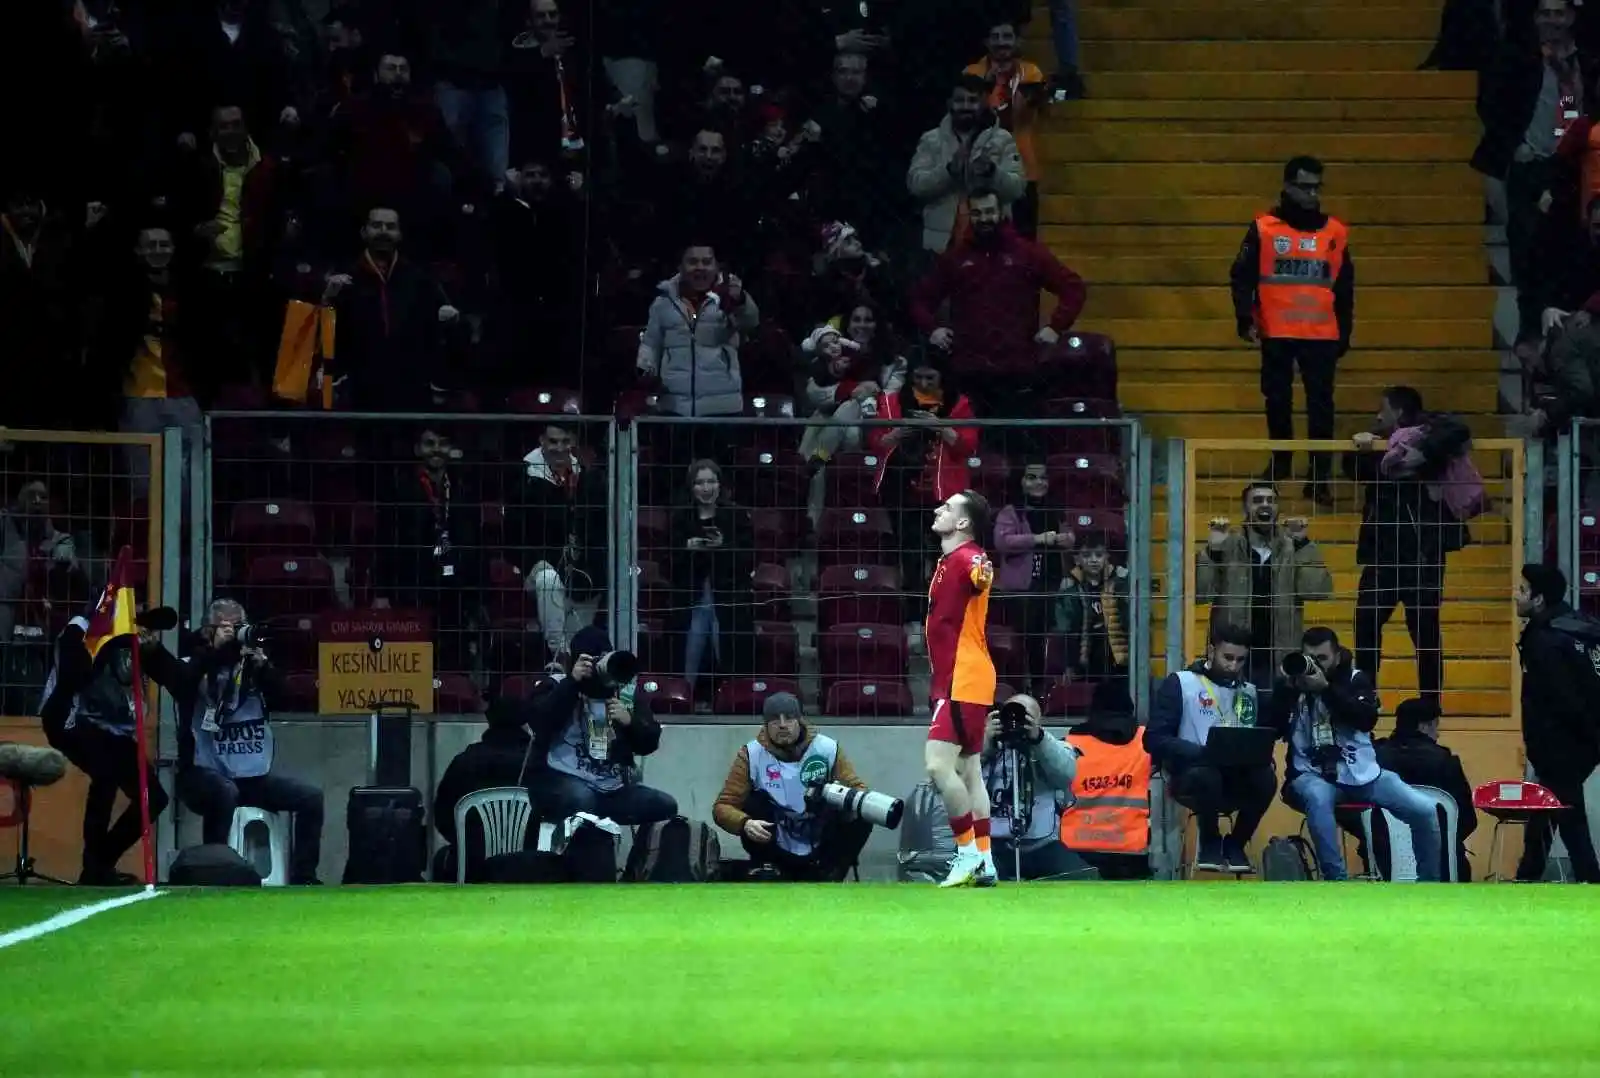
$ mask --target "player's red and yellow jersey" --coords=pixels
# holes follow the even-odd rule
[[[968,542],[944,555],[939,561],[930,584],[925,636],[932,670],[930,697],[990,706],[993,702],[996,685],[996,670],[987,649],[986,621],[994,569],[986,553],[976,542]]]

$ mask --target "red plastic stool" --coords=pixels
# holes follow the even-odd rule
[[[1550,790],[1536,783],[1519,780],[1496,780],[1479,785],[1473,792],[1473,808],[1493,817],[1496,822],[1492,835],[1485,880],[1503,878],[1497,873],[1499,851],[1503,826],[1526,826],[1531,822],[1567,808]]]

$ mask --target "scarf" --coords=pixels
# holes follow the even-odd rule
[[[942,391],[937,393],[927,394],[913,387],[912,394],[917,404],[923,408],[937,415],[941,413],[944,403],[944,395]]]

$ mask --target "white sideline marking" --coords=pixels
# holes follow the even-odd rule
[[[26,942],[80,923],[98,914],[139,902],[159,897],[167,892],[147,888],[137,893],[104,900],[62,911],[49,918],[0,935],[0,949]]]

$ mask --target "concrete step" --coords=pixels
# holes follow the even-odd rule
[[[1101,318],[1093,315],[1094,290],[1090,288],[1090,313],[1079,329],[1107,334],[1123,348],[1225,348],[1236,343],[1239,348],[1248,347],[1238,338],[1232,317],[1205,319],[1129,319]],[[1382,320],[1358,316],[1354,333],[1356,347],[1419,349],[1436,347],[1486,349],[1493,346],[1493,327],[1489,319],[1471,310],[1462,312],[1463,317],[1449,320],[1400,319]]]
[[[1426,50],[1408,46],[1405,60],[1385,70],[1369,64],[1331,69],[1302,67],[1285,71],[1286,63],[1257,56],[1249,63],[1220,71],[1196,63],[1186,68],[1171,69],[1135,62],[1124,67],[1102,62],[1085,47],[1085,62],[1090,65],[1090,88],[1095,100],[1264,100],[1371,101],[1390,102],[1398,108],[1413,99],[1474,101],[1477,93],[1476,72],[1437,72],[1412,70],[1425,58]],[[1267,45],[1262,51],[1269,54],[1277,46]]]
[[[1215,251],[1228,261],[1235,255],[1250,223],[1248,219],[1229,225],[1173,225],[1041,224],[1039,238],[1066,259],[1076,252],[1089,253],[1113,252],[1147,256],[1162,254],[1167,247],[1191,253]],[[1351,245],[1359,261],[1364,252],[1406,255],[1413,249],[1455,247],[1474,252],[1482,259],[1485,230],[1481,224],[1462,224],[1354,226]],[[1271,198],[1263,196],[1257,210],[1267,208]]]
[[[1287,148],[1282,133],[1190,134],[1167,125],[1128,123],[1073,135],[1043,134],[1039,140],[1041,159],[1049,166],[1058,163],[1097,162],[1169,162],[1276,163],[1281,167]],[[1439,163],[1469,160],[1479,140],[1474,133],[1434,133],[1420,123],[1412,133],[1348,134],[1335,130],[1312,132],[1296,139],[1291,153],[1307,153],[1338,164],[1341,169],[1354,164],[1393,162]]]
[[[1178,225],[1237,224],[1243,228],[1267,207],[1262,198],[1254,195],[1195,195],[1176,198],[1169,194],[1139,194],[1113,195],[1048,195],[1041,199],[1041,221],[1052,224],[1165,224]],[[1481,193],[1468,192],[1454,195],[1339,195],[1328,198],[1324,209],[1357,230],[1368,224],[1420,225],[1437,224],[1483,224],[1485,204]]]
[[[1490,376],[1499,369],[1502,354],[1488,350],[1392,350],[1354,349],[1339,362],[1339,376],[1341,380],[1357,374],[1391,375],[1390,382],[1422,371],[1431,374],[1459,372]],[[1180,371],[1206,377],[1231,371],[1259,371],[1259,352],[1237,347],[1220,350],[1187,350],[1177,349],[1147,350],[1119,347],[1118,365],[1124,379],[1137,377],[1137,371],[1159,374],[1163,380],[1193,381],[1190,377],[1180,377]]]
[[[1209,447],[1201,451],[1196,463],[1197,475],[1202,478],[1241,482],[1264,472],[1269,462],[1269,452],[1264,448],[1252,445],[1248,447],[1219,449]],[[1474,448],[1471,458],[1488,483],[1510,474],[1511,466],[1509,453],[1496,449]],[[1504,417],[1481,414],[1468,420],[1479,438],[1502,438],[1504,434],[1493,421],[1503,421]],[[1354,512],[1358,504],[1354,486],[1335,484],[1335,499],[1342,499],[1347,511]],[[1283,490],[1285,494],[1298,496],[1303,479]],[[1372,416],[1362,414],[1348,417],[1363,424],[1371,424]],[[1295,459],[1302,470],[1306,465],[1305,450],[1299,450]],[[1313,515],[1308,504],[1301,502],[1298,512],[1302,515]],[[1303,430],[1303,417],[1296,417],[1297,429]],[[1228,439],[1248,437],[1229,434]],[[1198,433],[1192,437],[1204,438],[1209,436]],[[1161,488],[1157,488],[1157,496],[1162,497]]]
[[[1226,100],[1195,98],[1155,99],[1127,98],[1102,98],[1097,96],[1053,106],[1042,122],[1047,130],[1072,130],[1081,122],[1117,122],[1131,120],[1183,122],[1230,120],[1269,121],[1293,121],[1309,123],[1394,121],[1398,114],[1418,122],[1447,120],[1478,122],[1472,96],[1454,98],[1412,98],[1399,105],[1392,99],[1252,99]]]
[[[1256,197],[1256,213],[1272,205],[1281,187],[1282,163],[1227,164],[1197,163],[1177,171],[1164,164],[1086,162],[1045,176],[1042,182],[1047,195],[1160,196],[1190,198],[1200,196]],[[1330,197],[1381,196],[1476,196],[1482,201],[1482,178],[1464,162],[1396,164],[1371,163],[1349,170],[1332,163],[1325,179]],[[1224,103],[1194,102],[1205,107]]]
[[[1050,122],[1049,131],[1054,134],[1080,135],[1100,130],[1116,131],[1153,122],[1166,124],[1188,133],[1205,134],[1237,134],[1270,133],[1287,138],[1313,137],[1328,125],[1336,125],[1341,133],[1354,135],[1407,134],[1424,130],[1434,134],[1479,135],[1482,129],[1481,121],[1474,117],[1414,119],[1402,111],[1383,119],[1326,121],[1293,119],[1213,118],[1170,120],[1131,119],[1125,120],[1066,120]]]
[[[1184,286],[1158,286],[1118,284],[1098,286],[1090,283],[1085,319],[1230,319],[1235,315],[1230,290],[1225,287]],[[1357,329],[1369,319],[1379,322],[1390,319],[1456,320],[1480,312],[1485,325],[1492,320],[1496,290],[1484,284],[1476,287],[1359,287]]]
[[[1214,72],[1231,74],[1242,71],[1301,73],[1361,72],[1382,73],[1413,69],[1428,56],[1432,33],[1427,40],[1398,41],[1388,40],[1214,41],[1170,41],[1130,39],[1085,39],[1082,46],[1083,63],[1091,81],[1098,72]],[[1333,96],[1320,86],[1315,96]],[[1285,85],[1292,85],[1292,78],[1285,77]]]
[[[1124,378],[1119,382],[1118,397],[1123,409],[1142,416],[1165,411],[1234,413],[1251,414],[1263,408],[1259,384],[1253,380],[1198,384],[1174,381],[1158,383],[1134,381]],[[1414,380],[1410,383],[1441,408],[1454,411],[1491,413],[1497,409],[1498,388],[1493,381],[1486,380],[1481,384],[1459,378],[1460,386]],[[1375,396],[1372,384],[1341,378],[1335,390],[1335,404],[1341,412],[1367,414],[1373,411]],[[1296,382],[1295,406],[1297,415],[1304,415],[1304,389]]]
[[[1231,257],[1212,253],[1189,254],[1171,250],[1158,255],[1085,254],[1070,258],[1070,264],[1095,290],[1110,285],[1213,285],[1225,277]],[[1488,264],[1482,251],[1465,248],[1422,249],[1416,256],[1394,257],[1382,255],[1369,256],[1364,248],[1358,254],[1360,287],[1363,291],[1372,286],[1456,285],[1467,286],[1487,284]]]
[[[1235,41],[1320,42],[1432,42],[1440,25],[1437,14],[1426,9],[1390,6],[1344,10],[1333,7],[1303,7],[1236,1],[1201,5],[1114,7],[1085,5],[1079,13],[1079,34],[1088,40]],[[1425,49],[1415,62],[1427,55]]]

